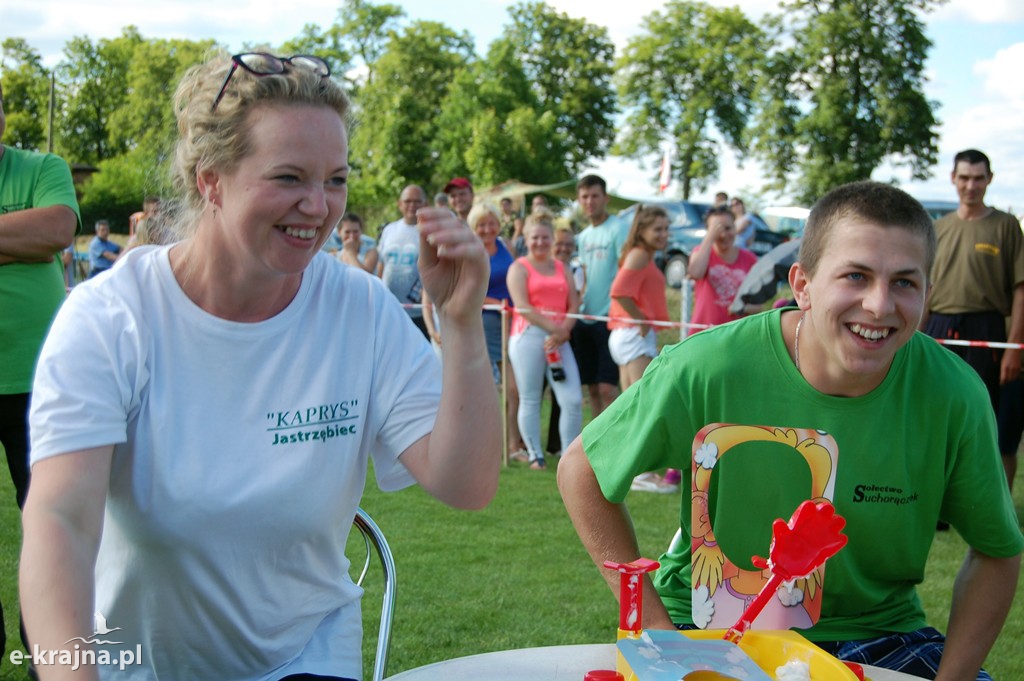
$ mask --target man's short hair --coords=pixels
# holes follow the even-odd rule
[[[830,234],[836,225],[845,220],[858,220],[884,228],[900,228],[919,235],[925,240],[926,250],[925,275],[930,272],[936,251],[936,238],[933,222],[921,204],[907,193],[892,185],[870,181],[863,181],[843,185],[832,190],[814,204],[806,223],[799,251],[799,262],[808,276],[813,276],[826,248]]]
[[[987,176],[992,174],[990,161],[986,154],[976,149],[967,149],[957,153],[954,158],[954,166],[953,171],[955,174],[957,165],[961,162],[965,162],[971,164],[984,163]]]
[[[582,189],[587,189],[595,186],[599,186],[603,193],[607,194],[606,181],[600,176],[592,174],[588,174],[579,179],[576,188],[578,193]]]

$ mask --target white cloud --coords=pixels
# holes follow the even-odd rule
[[[1020,192],[1024,184],[1024,128],[1020,123],[1024,116],[1024,41],[1000,49],[990,58],[976,60],[972,69],[985,96],[950,115],[940,128],[941,142],[939,161],[932,179],[910,185],[915,194],[923,198],[956,198],[947,176],[955,153],[966,148],[976,148],[985,152],[991,159],[995,178],[986,195],[986,202],[999,208],[1020,212],[1024,207],[1024,193]]]
[[[1019,0],[952,0],[947,4],[941,6],[935,13],[935,20],[966,21],[981,23],[1007,23],[1024,21],[1024,4]]]
[[[1020,42],[998,51],[993,58],[980,60],[975,63],[973,70],[983,81],[985,91],[1000,99],[1007,101],[1024,101],[1024,49],[1024,42]]]
[[[969,107],[943,123],[939,130],[941,139],[937,165],[932,168],[934,176],[927,180],[909,182],[906,170],[893,170],[889,165],[875,173],[875,178],[881,180],[897,177],[905,189],[920,199],[933,199],[956,200],[956,193],[949,180],[953,156],[962,149],[973,148],[980,149],[990,157],[995,177],[986,194],[986,203],[1019,214],[1024,207],[1024,193],[1020,190],[1024,185],[1024,128],[1019,124],[1024,118],[1024,97],[1017,95],[1017,101],[989,101]]]
[[[207,0],[175,0],[161,3],[129,2],[122,0],[94,0],[86,5],[77,0],[36,0],[31,9],[9,9],[6,1],[0,12],[0,25],[12,35],[23,38],[41,53],[46,64],[51,66],[62,58],[61,51],[68,40],[75,36],[87,36],[93,40],[116,37],[129,25],[135,25],[145,38],[179,38],[195,40],[212,39],[230,48],[241,48],[243,44],[277,44],[300,34],[302,27],[309,22],[328,27],[335,20],[340,3],[336,0],[305,0],[301,12],[284,12],[280,2],[275,0],[240,0],[230,3],[211,3]]]
[[[661,0],[634,0],[629,3],[629,11],[625,12],[622,5],[618,3],[603,3],[590,0],[550,0],[548,4],[558,10],[572,17],[585,19],[589,23],[608,27],[609,35],[618,50],[622,49],[629,38],[638,33],[642,18],[647,16],[656,10],[661,10],[665,3]]]

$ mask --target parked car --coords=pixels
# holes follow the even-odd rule
[[[674,288],[680,288],[686,277],[690,254],[702,241],[706,233],[704,218],[711,204],[677,200],[645,202],[645,205],[657,205],[665,209],[669,216],[669,243],[665,250],[656,254],[655,261],[664,272],[668,285]],[[751,215],[755,230],[754,240],[750,249],[760,257],[790,237],[785,234],[773,232],[764,221],[755,215]],[[637,203],[618,213],[620,218],[631,225],[636,209]]]
[[[762,209],[759,214],[772,231],[785,234],[793,238],[801,237],[810,209],[798,206],[772,206]]]
[[[948,213],[955,212],[958,208],[958,203],[953,201],[927,200],[919,200],[922,205],[926,210],[934,222]]]

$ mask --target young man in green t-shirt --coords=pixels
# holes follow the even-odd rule
[[[729,598],[753,594],[764,578],[748,564],[751,553],[767,554],[774,517],[788,517],[802,499],[829,499],[847,522],[848,544],[799,595],[775,593],[772,614],[805,628],[815,617],[785,617],[815,599],[819,621],[800,633],[838,657],[940,680],[989,679],[980,667],[1000,631],[1013,597],[1024,541],[1002,473],[992,416],[983,386],[967,365],[916,330],[923,314],[935,244],[934,228],[924,208],[905,193],[888,185],[866,182],[836,188],[817,203],[807,223],[799,259],[788,277],[798,307],[768,312],[704,331],[663,352],[643,376],[571,444],[558,468],[559,487],[578,533],[596,563],[634,561],[640,554],[624,500],[634,475],[666,466],[689,472],[690,495],[680,503],[680,534],[661,558],[661,568],[646,585],[644,628],[727,626]],[[946,637],[928,626],[916,592],[939,518],[953,525],[971,547],[958,578]],[[723,553],[739,572],[715,570]],[[618,573],[603,572],[616,594]]]

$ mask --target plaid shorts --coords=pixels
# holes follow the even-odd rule
[[[937,629],[927,627],[915,631],[902,634],[894,634],[860,641],[816,642],[816,644],[840,660],[855,662],[897,671],[927,679],[934,679],[943,653],[945,638]],[[975,681],[992,681],[991,675],[981,669]]]
[[[893,634],[871,639],[855,641],[814,642],[821,648],[838,659],[896,671],[926,679],[934,679],[944,650],[945,637],[935,628],[926,627],[915,631],[903,634]],[[981,669],[975,681],[993,681],[991,676]],[[693,624],[676,624],[676,628],[682,630],[696,629]]]

